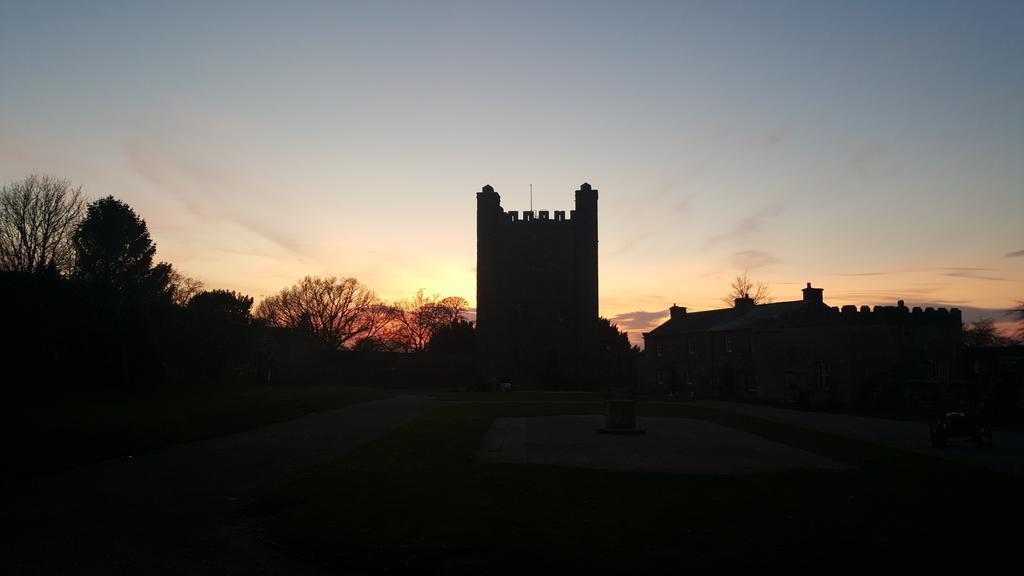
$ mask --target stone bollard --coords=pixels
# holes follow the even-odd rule
[[[630,399],[610,399],[606,401],[606,421],[605,426],[597,429],[599,433],[611,434],[632,435],[645,434],[646,430],[642,428],[637,428],[636,415],[636,400]]]

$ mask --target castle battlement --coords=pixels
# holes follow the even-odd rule
[[[962,313],[960,309],[939,307],[940,308],[927,307],[923,309],[919,307],[908,308],[901,299],[896,306],[863,306],[845,305],[841,307],[831,307],[832,311],[839,314],[842,319],[847,321],[877,323],[951,324],[958,324],[962,322]]]
[[[509,211],[505,212],[504,223],[520,224],[547,223],[551,222],[556,223],[568,223],[573,222],[571,218],[576,211],[570,211],[570,218],[566,218],[566,211],[554,211],[551,219],[551,212],[544,210],[540,210],[536,214],[532,211],[524,211],[521,213],[518,211]]]

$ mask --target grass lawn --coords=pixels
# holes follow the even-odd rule
[[[549,466],[477,463],[473,457],[494,417],[601,413],[601,402],[545,403],[496,402],[447,404],[343,459],[300,475],[250,511],[266,523],[268,538],[302,558],[332,566],[376,573],[519,574],[540,571],[611,574],[676,572],[698,567],[735,570],[825,570],[842,573],[902,565],[919,569],[944,568],[959,562],[988,562],[1015,555],[1023,511],[1020,480],[930,458],[697,406],[642,405],[645,415],[702,418],[857,465],[854,471],[808,471],[765,475],[696,476],[575,469]]]
[[[309,412],[342,407],[353,403],[390,397],[381,390],[336,386],[314,387],[253,388],[202,393],[169,395],[108,401],[88,401],[18,406],[20,410],[7,416],[6,424],[10,431],[4,441],[5,451],[16,475],[26,476],[134,453],[167,445],[235,432],[260,425],[297,417]]]

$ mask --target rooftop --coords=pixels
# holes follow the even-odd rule
[[[670,319],[648,333],[654,335],[670,335],[701,331],[724,331],[744,329],[752,327],[761,322],[775,320],[784,315],[800,310],[806,303],[801,300],[756,305],[745,307],[729,308],[687,313]]]

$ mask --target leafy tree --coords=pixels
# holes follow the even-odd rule
[[[427,346],[427,351],[434,353],[459,354],[474,354],[476,347],[476,330],[473,322],[463,319],[459,319],[452,323],[440,327],[433,333]]]
[[[635,363],[639,356],[639,348],[631,345],[628,339],[628,333],[621,330],[607,318],[599,317],[597,326],[599,371],[600,378],[606,387],[617,388],[627,388],[635,391],[636,382]]]
[[[78,225],[72,237],[72,241],[76,255],[77,276],[85,281],[109,285],[119,291],[168,296],[172,272],[171,266],[166,263],[152,265],[157,246],[152,240],[145,222],[124,202],[109,196],[88,204],[86,215]]]
[[[627,332],[619,330],[617,326],[608,319],[603,317],[598,317],[598,336],[599,348],[602,352],[615,354],[635,352],[634,348],[629,342]]]
[[[740,298],[749,297],[753,300],[755,304],[763,304],[772,302],[772,298],[768,287],[764,282],[751,280],[748,271],[745,271],[741,274],[736,276],[730,286],[731,290],[727,295],[722,297],[721,301],[730,307],[735,307],[735,300]]]
[[[69,180],[33,174],[19,181],[4,186],[0,191],[0,269],[32,273],[48,270],[63,274],[69,273],[73,270],[74,256],[71,237],[83,214],[84,202],[80,187],[73,187]]]
[[[298,329],[316,336],[325,348],[334,349],[345,347],[361,339],[374,337],[392,318],[392,310],[381,303],[375,293],[354,278],[320,277],[307,276],[297,284],[263,300],[257,307],[255,316],[266,321],[268,325]]]
[[[251,316],[250,312],[253,304],[253,298],[233,291],[218,289],[217,290],[203,291],[198,293],[189,300],[187,308],[207,318],[215,319],[230,324],[247,324]]]

